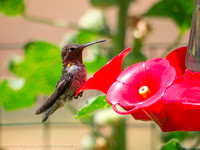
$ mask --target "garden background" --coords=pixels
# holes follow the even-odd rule
[[[198,147],[200,138],[198,132],[191,132],[161,133],[160,129],[152,122],[135,121],[130,115],[125,117],[120,116],[115,113],[109,108],[104,108],[109,106],[106,102],[104,97],[92,98],[103,94],[96,91],[86,91],[83,97],[70,103],[55,113],[45,125],[41,123],[42,116],[36,116],[35,111],[52,92],[61,73],[62,66],[61,61],[60,50],[64,44],[75,42],[81,44],[102,39],[113,39],[102,44],[93,46],[84,51],[84,59],[89,77],[113,57],[126,48],[132,47],[132,51],[126,59],[123,65],[124,68],[134,63],[148,59],[158,57],[163,57],[172,50],[181,46],[186,46],[188,42],[193,8],[193,0],[117,0],[81,0],[77,1],[61,0],[45,0],[41,1],[37,0],[33,1],[29,0],[0,0],[0,91],[0,148],[12,150],[21,149],[70,149],[68,150],[80,149],[125,149],[129,150],[136,149],[152,150],[161,148],[162,143],[167,143],[163,148],[166,146],[181,147],[179,142],[187,148]],[[77,113],[80,109],[77,119],[74,118]],[[177,139],[168,143],[173,137]],[[86,105],[89,107],[81,110]],[[86,110],[92,107],[92,111]],[[97,105],[93,104],[97,101]]]

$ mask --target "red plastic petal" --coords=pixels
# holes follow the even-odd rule
[[[166,59],[169,60],[170,64],[176,69],[177,75],[178,77],[184,74],[186,67],[185,63],[187,51],[187,47],[181,47],[183,48],[179,48],[173,51],[166,56]]]
[[[125,50],[111,60],[104,66],[98,71],[90,78],[77,90],[76,95],[82,91],[90,89],[95,89],[104,92],[106,94],[110,86],[114,83],[121,72],[122,70],[121,71],[122,66],[122,62],[125,56],[127,56],[131,48],[129,48]]]

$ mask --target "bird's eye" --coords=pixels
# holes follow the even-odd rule
[[[72,47],[71,46],[70,51],[74,51],[75,49],[76,48]]]

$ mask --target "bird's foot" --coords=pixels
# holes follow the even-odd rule
[[[78,96],[75,96],[75,99],[78,99],[78,97],[82,97],[83,93],[84,92],[81,92],[76,95]]]

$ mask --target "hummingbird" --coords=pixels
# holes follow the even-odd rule
[[[40,114],[45,112],[45,114],[41,122],[45,122],[51,114],[52,114],[58,109],[64,105],[66,101],[69,101],[73,99],[73,98],[77,99],[80,95],[81,98],[82,94],[83,93],[79,93],[75,98],[75,94],[78,89],[85,83],[87,74],[86,69],[84,63],[83,65],[82,53],[84,49],[85,48],[91,45],[99,43],[106,41],[107,40],[102,40],[98,41],[85,44],[68,44],[62,48],[61,54],[63,66],[62,70],[62,74],[56,85],[54,93],[50,96],[42,106],[36,110],[35,114]]]

